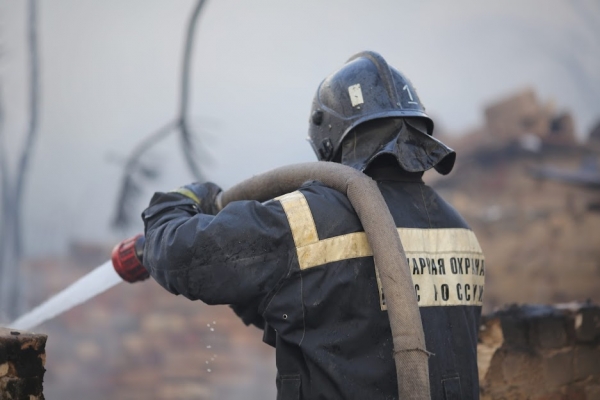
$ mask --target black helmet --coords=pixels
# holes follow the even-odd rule
[[[366,51],[352,56],[343,67],[329,76],[320,84],[313,101],[309,125],[309,140],[319,160],[330,161],[341,161],[340,149],[344,139],[352,129],[365,122],[378,119],[401,118],[418,119],[428,137],[433,133],[433,122],[426,113],[411,82],[394,68],[389,66],[383,57],[376,52]],[[359,169],[367,168],[365,164]]]

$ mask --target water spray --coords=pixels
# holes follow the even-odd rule
[[[113,250],[111,259],[96,268],[72,284],[16,320],[7,325],[11,328],[25,330],[29,330],[43,323],[100,294],[124,281],[132,283],[148,279],[149,275],[142,263],[143,256],[144,236],[140,234],[116,244]]]

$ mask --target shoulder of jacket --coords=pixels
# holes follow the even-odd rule
[[[297,190],[284,194],[274,198],[273,200],[282,201],[292,200],[292,199],[296,198],[302,194],[306,197],[311,197],[311,195],[329,196],[334,195],[332,196],[336,197],[340,196],[345,197],[345,195],[317,180],[313,180],[304,182]]]

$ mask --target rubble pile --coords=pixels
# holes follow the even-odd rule
[[[44,400],[43,383],[45,371],[45,348],[47,336],[43,335],[8,329],[0,327],[0,400],[19,400],[23,399],[34,400]]]
[[[479,336],[478,357],[482,400],[511,398],[516,399],[568,399],[591,400],[600,398],[600,307],[595,305],[573,303],[554,306],[511,306],[483,318]]]
[[[540,104],[534,92],[527,89],[485,108],[486,126],[448,143],[457,150],[457,163],[451,174],[441,180],[433,174],[425,177],[463,216],[476,233],[486,257],[486,287],[484,311],[488,312],[507,303],[548,304],[591,299],[600,303],[600,249],[598,242],[600,223],[600,145],[594,146],[595,137],[600,137],[600,125],[591,131],[585,144],[576,143],[573,119],[567,114],[560,115],[553,111],[554,106]]]
[[[487,106],[484,112],[487,132],[500,141],[521,141],[529,136],[537,137],[543,144],[558,145],[576,145],[575,125],[573,118],[569,112],[557,113],[554,109],[554,105],[550,102],[543,104],[538,100],[535,92],[531,89],[526,89],[507,98]]]

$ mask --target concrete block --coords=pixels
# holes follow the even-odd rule
[[[45,371],[45,347],[47,336],[3,328],[0,328],[0,400],[19,400],[23,399],[34,400],[43,399],[43,378]]]

